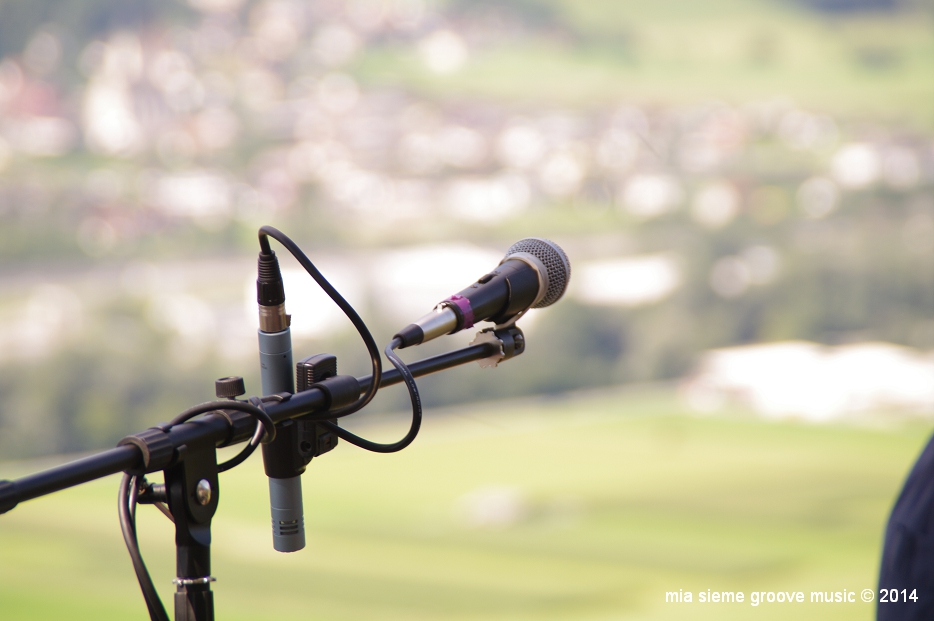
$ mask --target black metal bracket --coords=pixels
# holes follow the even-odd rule
[[[322,455],[336,447],[338,440],[337,436],[317,419],[309,416],[283,421],[277,425],[277,435],[274,441],[263,446],[265,468],[267,476],[284,479],[301,475],[313,458]],[[361,392],[360,382],[353,376],[337,375],[337,358],[330,354],[318,354],[296,362],[296,392],[303,392],[317,387],[324,396],[324,405],[320,410],[337,409],[357,401]],[[330,421],[336,424],[336,419]]]
[[[176,456],[176,450],[165,428],[158,426],[154,426],[139,433],[127,436],[118,442],[118,446],[127,445],[132,445],[139,448],[142,456],[142,468],[134,471],[127,471],[131,474],[143,474],[163,470],[172,464]]]
[[[216,452],[214,443],[203,443],[196,445],[184,445],[179,448],[178,462],[164,470],[166,495],[176,528],[176,566],[175,621],[214,621],[213,595],[209,584],[215,580],[211,575],[210,549],[211,541],[211,521],[218,507],[219,491]]]

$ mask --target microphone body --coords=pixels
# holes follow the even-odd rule
[[[273,540],[274,549],[281,552],[293,552],[303,549],[305,545],[301,476],[288,471],[284,473],[276,472],[280,459],[275,453],[291,449],[287,440],[289,434],[283,434],[283,441],[262,445],[265,468],[268,477]],[[272,334],[258,330],[262,391],[265,396],[282,392],[294,393],[292,354],[290,328]]]
[[[483,276],[471,285],[440,303],[433,310],[394,335],[402,340],[402,347],[416,345],[441,336],[470,328],[478,321],[490,321],[497,325],[509,323],[531,308],[541,308],[554,303],[563,295],[570,277],[570,264],[564,251],[550,240],[527,238],[513,245],[495,270]]]
[[[274,253],[266,254],[261,253],[259,257],[257,287],[260,323],[258,337],[261,372],[262,395],[270,395],[284,392],[295,393],[294,389],[290,318],[285,312],[285,297],[278,261]],[[281,552],[293,552],[305,548],[301,475],[305,467],[296,468],[292,458],[293,443],[297,422],[289,420],[279,425],[276,440],[262,446],[265,470],[268,477],[273,540],[274,549]]]

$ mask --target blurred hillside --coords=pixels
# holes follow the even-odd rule
[[[258,391],[251,283],[258,225],[273,224],[295,238],[370,323],[378,342],[490,268],[514,240],[528,236],[551,237],[567,250],[574,267],[571,292],[560,304],[524,319],[533,353],[494,371],[464,369],[424,381],[427,404],[681,377],[694,369],[703,351],[731,345],[800,339],[831,345],[879,340],[926,352],[934,349],[934,18],[930,3],[889,0],[744,0],[636,2],[367,0],[318,2],[207,0],[165,3],[14,1],[0,2],[0,454],[9,457],[97,448],[211,396],[214,376],[244,374],[251,392]],[[362,345],[311,282],[297,276],[286,285],[300,354],[338,353],[343,373],[367,373]],[[391,409],[404,402],[402,395],[386,394],[376,408]]]

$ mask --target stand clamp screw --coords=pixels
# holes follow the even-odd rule
[[[209,504],[211,500],[212,494],[211,486],[209,481],[205,479],[201,479],[197,484],[195,494],[198,503],[203,506]]]

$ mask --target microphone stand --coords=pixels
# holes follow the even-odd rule
[[[211,521],[216,511],[219,497],[217,449],[250,440],[259,422],[247,412],[234,410],[216,410],[173,426],[156,426],[124,438],[117,447],[59,466],[17,479],[0,481],[0,514],[10,511],[19,503],[123,471],[138,475],[163,470],[166,486],[149,486],[138,502],[167,502],[176,527],[176,566],[175,621],[213,621],[214,615],[210,559]],[[522,353],[526,345],[521,330],[514,326],[484,330],[477,344],[415,362],[407,366],[416,378],[474,361],[493,365]],[[274,424],[312,414],[325,420],[336,391],[329,389],[328,380],[295,394],[281,393],[263,398],[263,408]],[[356,398],[367,390],[374,380],[371,375],[355,378],[356,383],[334,381],[333,389],[353,384]],[[388,369],[378,377],[379,389],[399,383],[404,379],[396,369]]]

